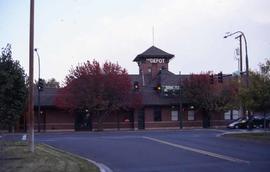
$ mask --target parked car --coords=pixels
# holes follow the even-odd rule
[[[270,113],[269,113],[267,114],[266,115],[266,119],[265,117],[266,121],[266,128],[270,128]]]
[[[257,115],[258,114],[252,116],[253,129],[254,128],[263,128],[264,126],[264,116],[259,114]]]
[[[264,119],[266,119],[266,128],[269,128],[270,122],[270,114],[266,115],[266,118],[264,118],[264,115],[258,114],[254,114],[253,116],[252,114],[248,120],[248,117],[242,117],[235,120],[230,123],[227,127],[230,128],[237,128],[235,129],[242,128],[263,128],[264,126]]]
[[[229,124],[228,125],[227,127],[230,128],[236,128],[234,129],[243,128],[247,128],[248,122],[249,121],[247,117],[241,117],[233,121]]]

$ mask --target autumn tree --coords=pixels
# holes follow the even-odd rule
[[[87,110],[95,114],[98,118],[98,129],[102,131],[102,124],[104,119],[114,111],[118,110],[123,107],[127,106],[128,100],[129,100],[131,84],[127,71],[117,64],[115,64],[108,62],[101,66],[99,62],[93,60],[92,62],[88,61],[75,67],[71,69],[65,80],[65,87],[60,91],[60,96],[57,100],[59,106],[67,107],[73,110]]]
[[[213,111],[223,111],[235,105],[237,100],[237,85],[234,81],[228,82],[218,83],[214,82],[214,84],[210,84],[209,77],[209,73],[203,73],[199,74],[192,74],[187,78],[183,81],[183,95],[184,99],[192,105],[199,111],[202,112],[202,113],[204,117],[210,118],[210,112]]]
[[[2,51],[0,58],[0,128],[14,127],[18,120],[22,114],[25,107],[26,100],[27,94],[27,90],[25,80],[26,76],[23,69],[20,65],[19,62],[12,59],[11,45],[9,43]]]

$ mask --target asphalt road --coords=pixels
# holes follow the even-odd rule
[[[52,133],[40,134],[36,136],[36,140],[75,154],[85,157],[106,165],[115,172],[198,172],[196,171],[205,172],[225,172],[229,171],[258,172],[270,172],[270,151],[269,144],[236,140],[216,136],[224,131],[220,130],[179,130],[177,131],[160,131],[106,132],[91,132],[69,133]]]

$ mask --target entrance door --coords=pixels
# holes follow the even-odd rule
[[[75,125],[75,130],[78,131],[92,131],[92,119],[90,114],[85,112],[79,111],[76,112]]]
[[[203,128],[209,128],[210,126],[210,115],[207,113],[203,113]]]
[[[141,110],[138,115],[138,129],[145,129],[145,117],[144,112],[145,111]]]

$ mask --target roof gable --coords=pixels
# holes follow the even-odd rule
[[[170,59],[174,57],[174,55],[172,54],[170,54],[154,46],[151,46],[151,47],[147,49],[147,50],[140,54],[136,56],[136,58],[132,61],[140,61],[141,59],[150,58],[155,58],[153,57],[159,58],[163,58]]]

